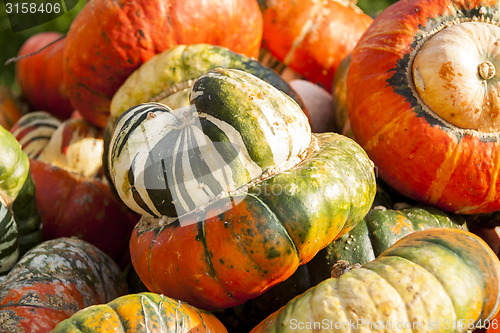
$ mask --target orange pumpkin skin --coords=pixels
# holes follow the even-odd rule
[[[66,87],[64,83],[64,74],[63,57],[65,45],[65,38],[33,55],[28,55],[41,49],[62,36],[62,34],[57,32],[43,32],[30,37],[23,45],[19,51],[18,56],[28,56],[17,61],[16,66],[16,79],[20,86],[24,96],[33,110],[43,110],[49,112],[57,117],[61,119],[67,119],[74,110],[67,95]]]
[[[296,1],[286,0],[265,0],[261,6],[264,20],[263,44],[274,56],[310,81],[321,84],[327,91],[331,90],[334,74],[341,61],[351,52],[361,35],[372,22],[372,18],[362,12],[359,8],[347,7],[334,0],[323,1],[307,0]]]
[[[500,147],[497,134],[490,135],[474,130],[461,131],[443,121],[424,112],[415,95],[407,88],[409,79],[403,76],[412,51],[420,38],[438,26],[459,18],[469,20],[478,13],[498,10],[498,1],[426,0],[404,0],[392,5],[376,18],[374,22],[359,41],[353,52],[347,80],[347,98],[349,117],[354,136],[376,165],[380,176],[394,188],[407,196],[450,212],[469,214],[493,212],[500,209],[500,179],[498,175],[500,167]]]
[[[36,187],[37,204],[42,218],[44,239],[48,240],[63,237],[75,236],[96,246],[111,257],[123,267],[129,262],[128,242],[133,228],[139,218],[133,213],[113,195],[107,183],[97,178],[90,178],[84,177],[41,161],[30,159],[30,168]]]
[[[211,1],[189,0],[142,0],[124,1],[95,0],[89,2],[74,20],[68,33],[65,56],[66,82],[72,103],[90,123],[100,127],[105,127],[109,111],[110,101],[113,95],[129,75],[143,63],[156,54],[178,44],[187,44],[204,43],[222,46],[251,57],[257,57],[262,37],[262,16],[256,0],[219,0]]]
[[[0,86],[0,126],[4,127],[5,129],[10,130],[12,127],[20,118],[26,111],[25,105],[22,104],[16,97],[11,90],[11,89],[6,86]]]

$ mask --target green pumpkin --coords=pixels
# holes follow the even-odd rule
[[[258,295],[291,275],[299,265],[308,261],[322,248],[351,229],[366,215],[374,198],[376,187],[373,165],[364,152],[353,140],[334,133],[312,134],[306,115],[294,100],[268,83],[245,71],[219,68],[205,73],[192,85],[190,106],[173,109],[158,103],[144,103],[131,108],[119,118],[110,142],[108,158],[111,178],[123,202],[143,216],[133,233],[130,243],[132,261],[138,274],[148,289],[205,309],[221,308],[236,305]]]
[[[0,128],[0,169],[0,201],[2,205],[1,209],[3,213],[0,223],[2,231],[2,242],[0,242],[0,273],[8,271],[17,258],[42,240],[41,227],[41,221],[36,203],[35,190],[35,186],[30,174],[29,163],[29,158],[22,150],[19,144],[12,134],[1,126]],[[15,223],[11,223],[12,217]]]
[[[315,324],[315,332],[352,332],[351,328],[373,332],[385,329],[400,330],[405,328],[416,331],[445,332],[462,332],[487,323],[499,311],[500,297],[500,263],[495,253],[477,236],[464,230],[449,228],[435,228],[417,231],[400,240],[374,260],[359,268],[353,269],[337,278],[331,278],[326,280],[291,300],[288,304],[272,314],[250,332],[296,332],[300,327],[310,332]]]
[[[323,249],[309,262],[298,269],[291,277],[274,287],[264,294],[239,306],[216,314],[228,326],[233,325],[236,330],[248,330],[297,295],[332,276],[332,269],[339,260],[346,260],[350,265],[359,264],[364,264],[373,260],[397,241],[409,234],[419,230],[448,227],[466,230],[465,220],[462,216],[448,214],[434,207],[410,207],[399,209],[390,209],[379,205],[382,203],[390,206],[388,194],[384,191],[383,187],[379,187],[374,202],[374,206],[363,219],[351,231],[329,244]]]

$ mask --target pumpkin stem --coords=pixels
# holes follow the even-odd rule
[[[331,273],[331,277],[334,278],[339,278],[340,276],[353,269],[359,268],[362,266],[358,263],[353,264],[355,265],[350,265],[350,262],[346,260],[339,260],[333,265]]]
[[[66,34],[63,34],[63,35],[51,42],[37,50],[31,53],[20,56],[13,57],[8,59],[4,64],[5,65],[7,65],[13,62],[16,62],[22,59],[33,56],[37,54],[45,49],[58,42],[62,40],[66,37]]]
[[[478,70],[480,77],[486,80],[493,78],[495,75],[495,69],[494,65],[490,62],[489,61],[485,61],[478,65]]]

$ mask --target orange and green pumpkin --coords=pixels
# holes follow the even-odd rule
[[[460,0],[403,0],[392,5],[379,15],[361,38],[353,51],[347,79],[347,103],[350,123],[356,140],[366,151],[377,167],[381,177],[395,189],[409,197],[451,212],[467,214],[487,213],[500,210],[500,144],[498,137],[500,126],[500,96],[499,92],[500,36],[500,9],[498,1]]]
[[[449,228],[435,228],[415,232],[400,240],[374,260],[358,268],[352,269],[339,277],[327,279],[294,299],[260,323],[250,332],[295,332],[299,328],[315,325],[314,332],[351,332],[351,327],[373,332],[384,329],[398,331],[461,332],[473,329],[491,320],[499,310],[500,300],[500,263],[495,253],[477,236],[467,231]]]
[[[293,99],[252,74],[234,69],[215,69],[197,79],[190,92],[190,105],[173,110],[163,104],[147,103],[131,108],[119,118],[112,137],[108,157],[110,176],[122,200],[131,208],[143,216],[133,233],[130,243],[132,261],[139,276],[149,290],[182,300],[199,307],[212,309],[233,306],[255,297],[291,275],[299,265],[308,261],[322,248],[351,229],[366,215],[374,198],[376,189],[373,165],[361,148],[352,140],[334,133],[311,134],[307,117]]]
[[[111,332],[115,333],[162,332],[190,333],[201,332],[223,333],[228,332],[221,322],[211,313],[194,307],[184,302],[172,299],[163,295],[147,292],[132,294],[117,298],[106,304],[91,306],[79,311],[69,318],[58,324],[51,333],[71,333],[98,332],[102,333]]]
[[[454,228],[466,230],[465,220],[460,216],[448,214],[434,207],[423,207],[409,206],[399,209],[393,209],[374,204],[374,206],[357,226],[341,237],[329,244],[315,255],[313,259],[304,265],[300,266],[291,277],[275,286],[259,297],[250,300],[239,306],[217,313],[222,322],[229,328],[234,327],[236,331],[248,331],[269,315],[283,306],[293,298],[332,276],[332,268],[340,261],[346,261],[349,266],[358,264],[362,265],[373,260],[400,239],[411,233],[421,230],[435,228]],[[384,200],[384,192],[378,190],[375,202]]]

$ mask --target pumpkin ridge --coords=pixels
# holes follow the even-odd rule
[[[376,263],[376,261],[373,261],[364,265],[360,268],[358,269],[367,269],[374,273],[381,279],[389,286],[390,286],[399,297],[400,301],[400,304],[404,304],[405,305],[404,310],[404,312],[406,316],[405,320],[402,322],[410,322],[409,317],[409,313],[407,304],[403,298],[398,291],[398,289],[388,280],[384,277],[378,272],[370,267],[370,265],[374,262]],[[404,258],[397,256],[383,256],[386,258],[397,258],[402,259],[412,264],[414,264],[413,262]]]

